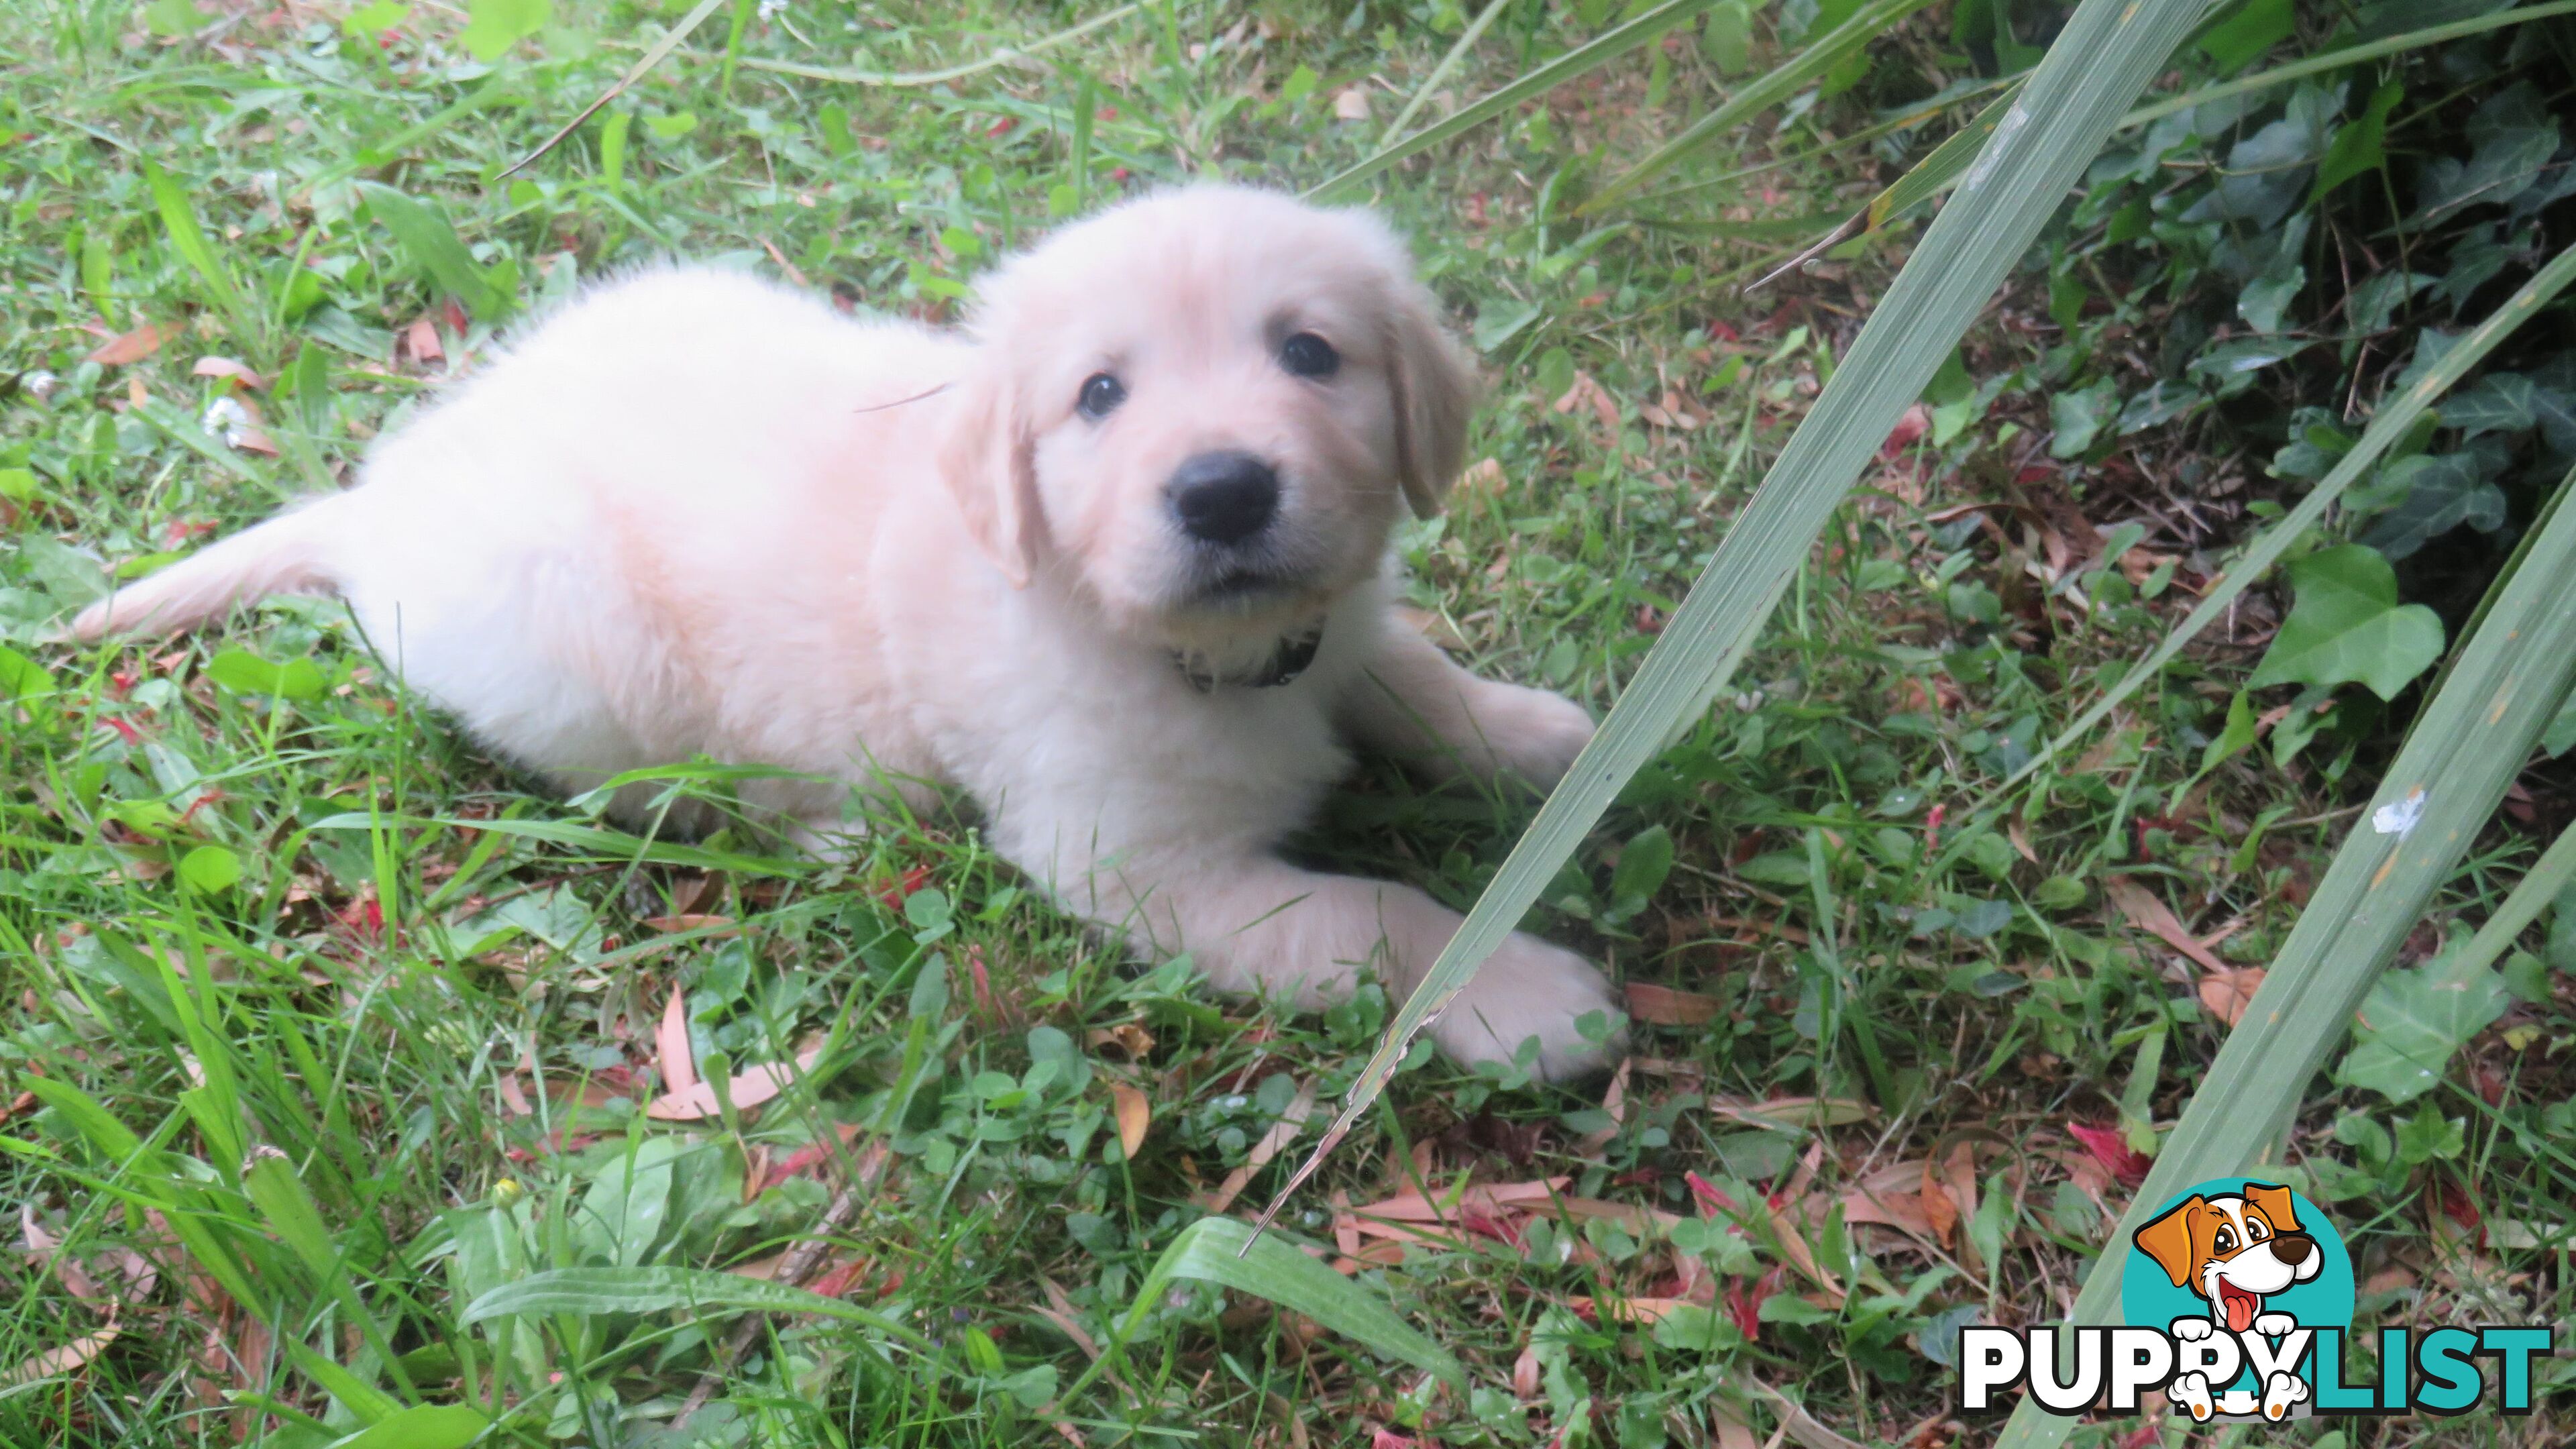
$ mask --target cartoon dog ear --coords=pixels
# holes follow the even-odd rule
[[[1439,321],[1435,298],[1417,282],[1399,281],[1383,337],[1395,425],[1400,484],[1414,515],[1424,519],[1438,514],[1444,496],[1463,468],[1467,429],[1476,398],[1477,380],[1471,361]]]
[[[2196,1219],[2209,1209],[2205,1197],[2194,1195],[2136,1231],[2132,1241],[2164,1270],[2176,1287],[2196,1287],[2197,1255],[2194,1248]]]
[[[2260,1211],[2275,1233],[2296,1232],[2302,1231],[2296,1218],[2294,1197],[2291,1191],[2283,1186],[2248,1181],[2244,1184],[2243,1195]]]
[[[939,443],[938,467],[955,500],[970,536],[1015,589],[1027,586],[1035,566],[1043,527],[1034,471],[1034,443],[1018,398],[1018,387],[1006,364],[989,356],[977,358],[966,375],[952,384],[946,433]]]

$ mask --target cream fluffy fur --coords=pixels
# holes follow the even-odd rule
[[[1187,949],[1218,988],[1314,1006],[1348,991],[1361,966],[1408,991],[1460,922],[1416,889],[1293,868],[1272,850],[1346,768],[1344,738],[1443,769],[1553,783],[1592,733],[1584,711],[1559,696],[1470,676],[1389,613],[1386,544],[1401,497],[1427,512],[1460,466],[1472,379],[1397,241],[1369,217],[1239,188],[1197,187],[1135,202],[1070,228],[987,278],[972,337],[844,317],[822,302],[729,272],[659,269],[590,292],[372,450],[358,485],[200,552],[81,615],[75,634],[185,627],[268,591],[335,590],[405,681],[495,750],[571,792],[624,770],[703,757],[786,767],[821,779],[752,781],[743,794],[811,844],[840,829],[852,791],[907,779],[960,785],[983,807],[993,844],[1070,909],[1157,954]],[[1443,1048],[1468,1061],[1505,1057],[1533,1035],[1552,1076],[1600,1063],[1575,1020],[1614,1003],[1601,973],[1572,953],[1515,933],[1432,1029]],[[1252,452],[1277,469],[1282,497],[1247,586],[1176,526],[1165,485],[1183,459],[1218,448]],[[1284,687],[1191,689],[1171,651],[1256,659],[1318,616],[1326,625],[1313,666]],[[1326,338],[1342,360],[1329,378],[1292,375],[1280,344],[1298,331]],[[1087,377],[1117,376],[1127,399],[1102,419],[1075,408]]]

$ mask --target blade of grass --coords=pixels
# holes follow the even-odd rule
[[[2394,401],[2381,407],[2359,441],[2291,511],[2263,532],[2210,586],[2198,604],[2174,630],[2115,685],[1979,801],[1980,809],[2039,769],[2100,722],[2171,660],[2187,643],[2227,611],[2235,599],[2314,526],[2337,499],[2410,430],[2429,406],[2576,278],[2576,245],[2554,258],[2467,335],[2461,337],[2426,375]]]
[[[593,116],[664,61],[688,36],[727,0],[702,0],[662,35],[620,78],[572,119],[526,155],[499,174],[504,180],[542,158]],[[727,63],[729,83],[732,60],[729,47]],[[737,17],[736,36],[741,26]]]
[[[2565,582],[2576,575],[2576,508],[2557,509],[2521,564],[2498,586],[2486,623],[2458,647],[2452,676],[2430,701],[2373,799],[2373,810],[2356,823],[2154,1162],[2109,1242],[2124,1242],[2159,1204],[2192,1183],[2248,1171],[2287,1124],[2309,1081],[2344,1035],[2371,984],[2393,957],[2489,818],[2576,678],[2576,608]],[[2104,1254],[2087,1277],[2069,1320],[2083,1325],[2115,1321],[2123,1255]],[[2063,1442],[2074,1425],[2025,1400],[2008,1422],[1997,1449],[2045,1449]],[[2384,826],[2376,813],[2410,801],[2419,811],[2404,829]],[[2543,861],[2561,869],[2563,839]],[[2489,924],[2501,933],[2506,912]]]
[[[1490,0],[1485,8],[1476,15],[1381,134],[1380,146],[1393,142],[1453,71],[1462,58],[1470,51],[1509,0]]]
[[[1360,182],[1413,155],[1437,145],[1563,83],[1576,79],[1652,40],[1714,2],[1710,0],[1673,0],[1605,33],[1396,143],[1382,146],[1366,158],[1303,193],[1308,201],[1327,202],[1345,197]]]
[[[1021,45],[1003,45],[976,60],[933,71],[909,72],[876,72],[822,67],[755,56],[740,57],[741,67],[772,73],[871,87],[920,88],[952,82],[1027,57],[1031,58],[1125,19],[1145,8],[1141,0],[1133,0],[1087,20]],[[693,59],[719,59],[691,51]]]
[[[523,1315],[592,1315],[714,1309],[812,1314],[867,1326],[918,1350],[933,1351],[933,1345],[923,1335],[881,1314],[807,1290],[715,1270],[660,1266],[566,1268],[546,1271],[488,1290],[465,1308],[459,1321],[467,1326],[490,1318]]]
[[[1463,1397],[1469,1384],[1461,1363],[1405,1322],[1374,1293],[1280,1239],[1260,1237],[1256,1229],[1231,1217],[1201,1218],[1184,1230],[1144,1276],[1132,1305],[1103,1352],[1060,1398],[1068,1400],[1114,1363],[1175,1279],[1207,1281],[1258,1297],[1305,1316],[1376,1351],[1427,1370]]]
[[[1792,59],[1730,95],[1726,101],[1612,180],[1578,209],[1578,214],[1594,214],[1624,198],[1723,131],[1783,101],[1854,54],[1930,0],[1873,0]]]
[[[262,348],[264,343],[257,318],[205,234],[184,191],[158,165],[147,159],[143,162],[146,179],[171,246],[197,276],[206,295],[238,330],[237,337],[245,347]]]
[[[1955,202],[1943,209],[1669,623],[1593,740],[1587,745],[1400,1013],[1355,1082],[1342,1111],[1263,1216],[1265,1225],[1374,1103],[1424,1025],[1451,1001],[1532,904],[1630,778],[1723,687],[1863,468],[2053,213],[2118,118],[2200,16],[2200,0],[2084,0],[2000,126]]]

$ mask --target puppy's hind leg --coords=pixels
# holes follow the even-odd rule
[[[1174,857],[1101,866],[1089,881],[1060,892],[1097,921],[1117,925],[1146,949],[1166,954],[1186,949],[1220,991],[1282,998],[1305,1010],[1348,996],[1360,968],[1370,967],[1401,997],[1427,973],[1462,919],[1410,886],[1302,870],[1260,853],[1191,861]],[[1619,1041],[1586,1038],[1578,1023],[1589,1013],[1615,1014],[1615,1000],[1602,974],[1578,955],[1514,932],[1429,1030],[1442,1049],[1463,1062],[1511,1061],[1526,1041],[1537,1039],[1539,1073],[1554,1080],[1576,1077],[1603,1066],[1619,1050]]]
[[[1378,655],[1351,685],[1340,710],[1342,723],[1363,745],[1442,775],[1463,774],[1484,781],[1507,775],[1546,789],[1559,779],[1594,732],[1593,722],[1579,705],[1544,690],[1482,679],[1451,661],[1438,647],[1401,622],[1390,622]]]

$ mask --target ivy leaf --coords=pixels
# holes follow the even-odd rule
[[[2392,81],[2377,88],[2362,116],[2337,128],[2329,145],[2308,203],[2312,207],[2346,181],[2381,168],[2385,162],[2384,140],[2387,115],[2403,97],[2404,87]]]
[[[2423,605],[2399,605],[2394,571],[2385,557],[2365,545],[2350,544],[2324,550],[2289,566],[2296,602],[2247,687],[2260,688],[2292,682],[2328,686],[2358,681],[2388,700],[2439,659],[2445,639],[2440,617]]]
[[[2493,532],[2505,522],[2506,501],[2500,489],[2485,480],[2476,458],[2466,453],[2414,456],[2384,468],[2380,487],[2404,492],[2361,541],[2391,560],[2407,558],[2432,539],[2466,522],[2481,532]]]
[[[2337,1074],[2340,1082],[2378,1092],[2396,1104],[2414,1100],[2439,1083],[2452,1055],[2504,1013],[2511,999],[2501,974],[2468,958],[2468,932],[2460,931],[2425,967],[2387,972],[2370,991],[2356,1025],[2355,1042]]]
[[[2092,444],[2106,423],[2116,416],[2119,400],[2115,384],[2104,378],[2085,390],[2056,393],[2051,400],[2052,424],[2056,435],[2050,449],[2053,457],[2066,459],[2081,456]]]
[[[1630,914],[1642,908],[1664,884],[1674,863],[1676,850],[1666,828],[1658,824],[1647,829],[1626,843],[1610,882],[1613,914]]]
[[[2494,373],[2447,399],[2438,407],[2442,424],[2459,429],[2466,440],[2485,432],[2527,432],[2537,425],[2537,387],[2529,378],[2517,373]]]
[[[2199,48],[2210,58],[2219,73],[2226,76],[2243,68],[2293,32],[2293,9],[2291,0],[2251,0],[2226,20],[2210,28],[2198,42]]]
[[[2420,220],[2430,223],[2469,205],[2510,202],[2536,181],[2559,147],[2559,133],[2554,123],[2543,126],[2516,126],[2496,130],[2479,143],[2467,162],[2445,156],[2428,163],[2419,186]]]
[[[458,39],[475,59],[488,64],[497,60],[519,41],[537,33],[550,21],[552,12],[551,0],[470,0],[468,24]]]

